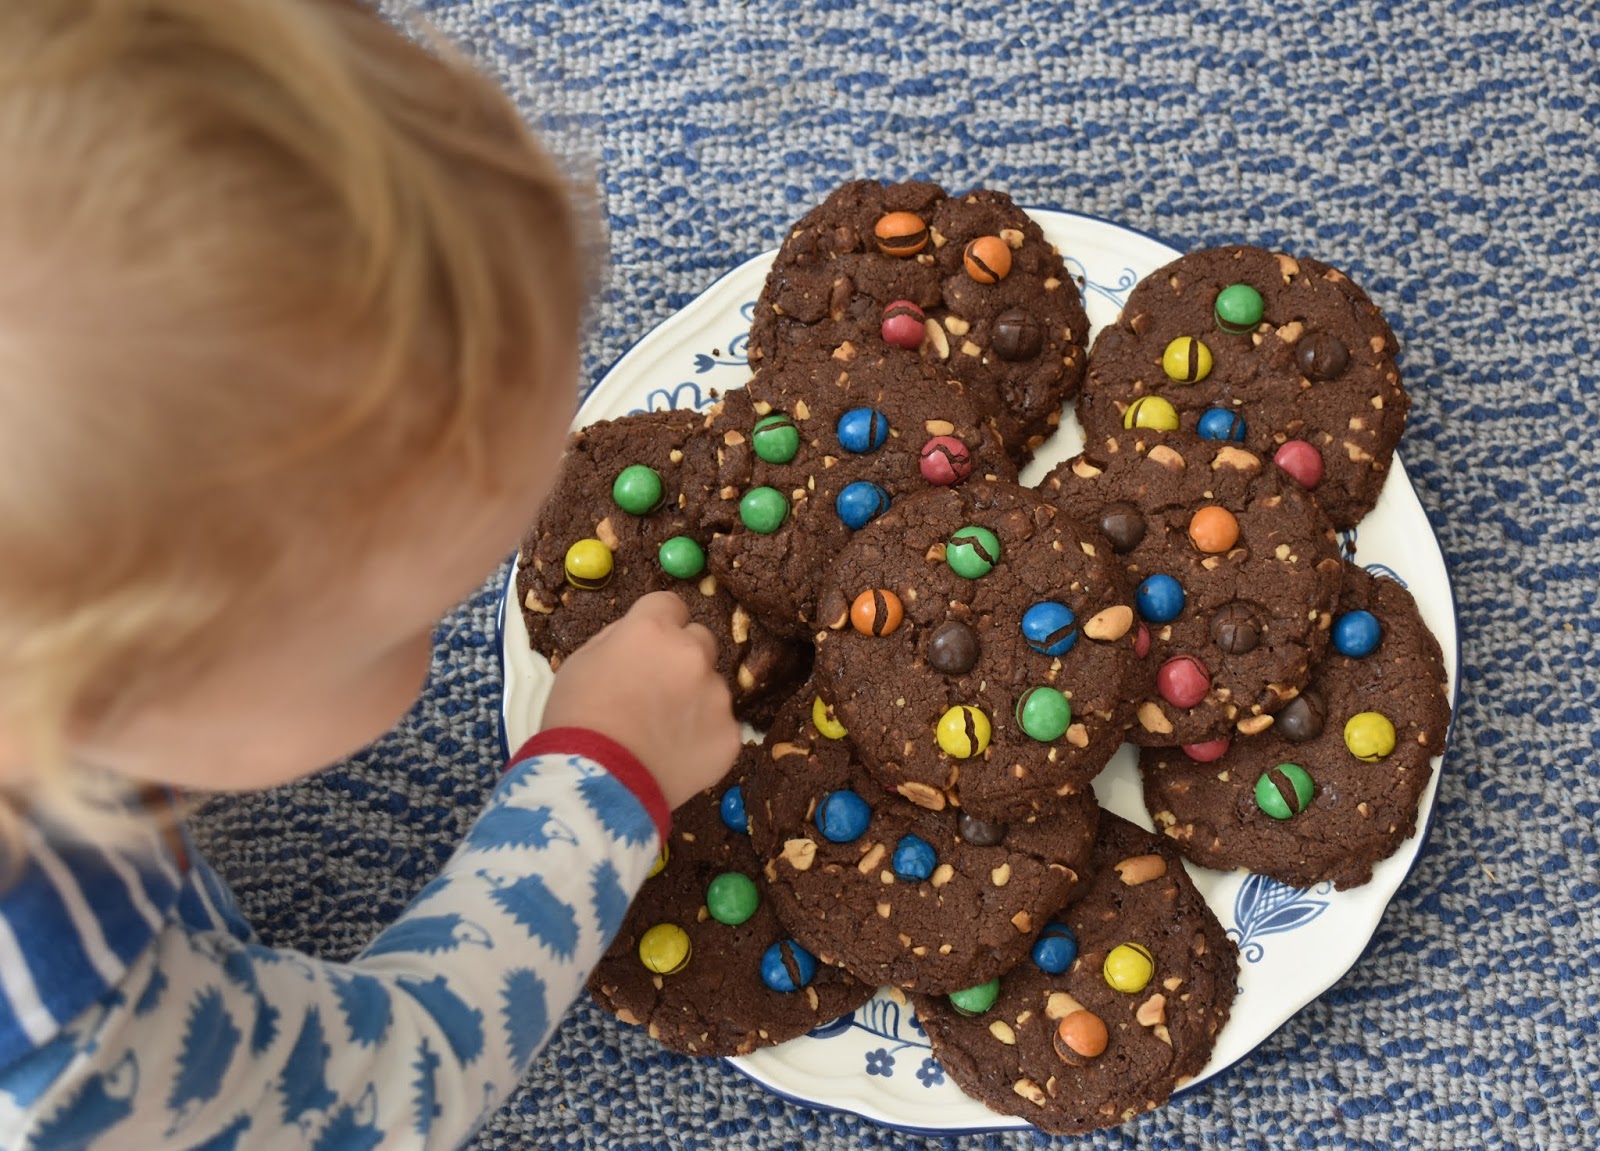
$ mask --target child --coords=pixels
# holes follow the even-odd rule
[[[552,482],[570,414],[585,273],[580,221],[557,174],[500,94],[456,60],[420,49],[354,0],[35,0],[0,5],[0,847],[0,1148],[454,1148],[511,1092],[599,958],[655,858],[673,807],[724,774],[739,746],[726,689],[713,673],[714,641],[670,594],[651,596],[562,665],[538,736],[518,752],[466,842],[406,913],[348,965],[259,946],[216,876],[128,798],[141,783],[209,790],[270,786],[307,774],[378,736],[410,705],[428,666],[432,625],[511,549]]]

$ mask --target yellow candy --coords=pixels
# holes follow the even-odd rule
[[[831,708],[819,697],[814,697],[812,712],[813,724],[821,735],[831,740],[837,740],[845,737],[847,733],[846,729],[834,716]]]
[[[1213,359],[1209,348],[1201,341],[1186,336],[1176,338],[1167,345],[1162,358],[1163,371],[1171,379],[1178,382],[1198,382],[1207,377],[1213,366]]]
[[[573,587],[585,590],[596,590],[605,586],[611,579],[614,563],[610,549],[598,539],[589,538],[580,540],[571,545],[566,553],[564,563],[567,580]]]
[[[1104,961],[1103,974],[1107,983],[1115,990],[1132,994],[1143,990],[1153,977],[1154,969],[1153,958],[1149,950],[1137,943],[1125,943],[1113,948]]]
[[[1345,725],[1344,737],[1347,747],[1354,756],[1366,762],[1373,762],[1381,759],[1393,752],[1396,744],[1396,733],[1392,722],[1382,714],[1375,712],[1362,712],[1351,717]]]
[[[661,873],[667,865],[670,854],[668,844],[663,842],[655,862],[652,866],[647,877],[653,877]]]
[[[990,720],[981,709],[966,705],[960,705],[948,709],[939,720],[936,729],[936,738],[940,747],[952,757],[963,759],[982,754],[989,744],[992,732]]]
[[[1176,410],[1170,402],[1158,396],[1146,396],[1135,400],[1125,411],[1123,421],[1125,428],[1146,428],[1162,431],[1170,431],[1179,428],[1179,419]]]
[[[675,974],[683,970],[689,962],[692,950],[688,934],[681,928],[672,924],[658,924],[647,930],[641,938],[638,949],[640,960],[647,969],[658,974]]]

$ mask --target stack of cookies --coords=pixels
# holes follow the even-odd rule
[[[1405,418],[1392,334],[1364,295],[1332,268],[1246,247],[1195,253],[1148,277],[1089,354],[1083,302],[1057,251],[1004,193],[861,181],[842,186],[790,231],[758,302],[748,348],[754,376],[707,412],[652,412],[594,425],[573,437],[556,491],[520,551],[517,587],[532,643],[555,664],[649,590],[674,590],[713,632],[738,715],[765,731],[722,782],[676,811],[671,839],[590,985],[598,1001],[679,1052],[724,1056],[791,1039],[856,1008],[883,985],[910,999],[950,1079],[988,1106],[1061,1134],[1115,1124],[1157,1105],[1204,1066],[1235,995],[1237,954],[1182,864],[1251,869],[1295,884],[1358,883],[1409,834],[1448,716],[1440,654],[1404,589],[1343,561],[1334,531],[1371,509]],[[1138,744],[1155,835],[1099,809],[1091,783],[1127,740]],[[1016,477],[1076,397],[1088,447],[1028,489]]]

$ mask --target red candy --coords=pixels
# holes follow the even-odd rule
[[[1324,472],[1323,457],[1314,446],[1303,440],[1288,440],[1274,454],[1274,462],[1287,473],[1303,488],[1309,490],[1315,489],[1321,482]]]
[[[963,441],[953,436],[935,436],[921,448],[919,469],[924,479],[931,484],[942,486],[952,486],[964,480],[972,471],[972,458],[969,450]]]
[[[1151,644],[1151,638],[1148,628],[1144,623],[1140,623],[1137,631],[1134,648],[1136,657],[1142,658],[1149,654]]]
[[[1190,655],[1179,655],[1168,660],[1158,669],[1156,679],[1157,689],[1162,698],[1175,707],[1188,709],[1198,704],[1207,696],[1211,685],[1208,671],[1198,659]]]
[[[1192,760],[1203,763],[1213,762],[1222,757],[1228,751],[1232,740],[1227,736],[1196,744],[1181,745],[1181,750]]]
[[[881,331],[884,341],[893,346],[908,350],[918,350],[925,337],[925,315],[921,309],[909,301],[898,300],[891,303],[884,309]]]

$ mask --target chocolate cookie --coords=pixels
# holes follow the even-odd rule
[[[750,744],[722,783],[693,797],[675,811],[662,869],[645,881],[613,942],[589,979],[589,989],[597,1001],[625,1022],[646,1026],[652,1038],[681,1053],[703,1056],[737,1055],[797,1037],[862,1005],[875,991],[837,967],[819,964],[789,937],[764,890],[761,864],[744,829],[741,779],[764,752]]]
[[[1118,322],[1102,331],[1095,341],[1078,413],[1091,446],[1127,426],[1171,427],[1236,442],[1281,465],[1315,496],[1336,527],[1351,527],[1374,506],[1404,427],[1409,400],[1400,383],[1395,335],[1366,294],[1339,271],[1317,261],[1245,246],[1201,250],[1176,260],[1146,277],[1131,293]],[[1143,409],[1129,416],[1129,407],[1144,400]]]
[[[880,348],[859,350],[847,342],[839,347],[796,353],[758,372],[745,389],[730,391],[709,424],[719,460],[720,493],[730,506],[721,516],[733,525],[711,542],[710,568],[739,601],[774,632],[807,641],[818,625],[816,606],[819,583],[853,532],[909,493],[961,483],[966,477],[1016,479],[992,420],[980,414],[961,386],[920,359]],[[785,514],[775,527],[759,505],[750,515],[744,501],[761,488]]]
[[[1163,1103],[1174,1089],[1203,1068],[1231,1009],[1237,975],[1237,950],[1187,876],[1173,846],[1109,813],[1102,814],[1093,865],[1097,875],[1085,896],[1062,915],[1067,930],[1054,929],[1055,951],[1020,964],[991,985],[948,997],[913,996],[918,1016],[944,1069],[961,1089],[999,1113],[1017,1115],[1054,1134],[1078,1134],[1124,1122]]]
[[[1088,324],[1080,296],[1059,255],[1035,223],[1002,192],[979,189],[961,197],[948,197],[937,185],[921,183],[887,185],[858,180],[841,187],[797,223],[781,247],[757,306],[749,343],[751,366],[782,359],[800,344],[832,348],[848,341],[862,348],[892,347],[917,353],[962,382],[983,411],[994,416],[1008,449],[1019,464],[1057,427],[1063,402],[1076,396],[1084,371]]]
[[[1051,814],[1005,824],[984,823],[956,810],[931,811],[886,792],[858,765],[848,739],[822,734],[813,718],[814,696],[802,692],[781,711],[766,737],[766,760],[749,772],[744,790],[752,841],[765,864],[769,895],[780,919],[819,960],[838,964],[869,985],[889,984],[931,993],[955,991],[989,979],[1023,959],[1046,922],[1084,888],[1100,810],[1091,792],[1066,797]],[[824,711],[823,725],[836,732]]]
[[[1443,752],[1450,713],[1445,671],[1439,645],[1424,624],[1408,591],[1395,580],[1377,577],[1347,563],[1331,647],[1313,671],[1310,684],[1261,736],[1237,740],[1221,756],[1198,761],[1174,750],[1146,750],[1141,757],[1146,802],[1157,826],[1193,861],[1212,868],[1244,868],[1302,888],[1331,879],[1341,890],[1369,881],[1374,863],[1387,857],[1414,832],[1419,798],[1431,775],[1431,758]]]
[[[1303,687],[1326,644],[1342,569],[1335,534],[1312,497],[1260,457],[1233,444],[1189,436],[1157,436],[1143,430],[1116,432],[1051,471],[1039,490],[1072,515],[1102,528],[1137,589],[1136,602],[1154,676],[1153,689],[1138,702],[1129,740],[1145,746],[1197,745],[1238,733],[1257,734]]]
[[[639,597],[657,590],[672,590],[688,605],[691,617],[709,628],[718,642],[718,669],[732,689],[736,712],[757,722],[769,717],[777,700],[807,672],[807,649],[778,638],[749,615],[706,568],[705,556],[726,507],[717,496],[714,448],[704,429],[705,416],[687,409],[638,414],[592,425],[571,437],[554,490],[519,551],[516,591],[533,648],[548,657],[554,667],[607,624],[623,615]]]
[[[1102,537],[1032,491],[1011,484],[969,481],[957,489],[938,489],[907,498],[860,531],[841,552],[824,587],[820,608],[828,627],[817,635],[817,690],[835,707],[865,765],[884,785],[935,811],[952,802],[980,819],[1006,821],[1051,810],[1061,797],[1084,791],[1123,740],[1129,716],[1124,702],[1135,697],[1145,673],[1134,655],[1134,615],[1122,568]]]

